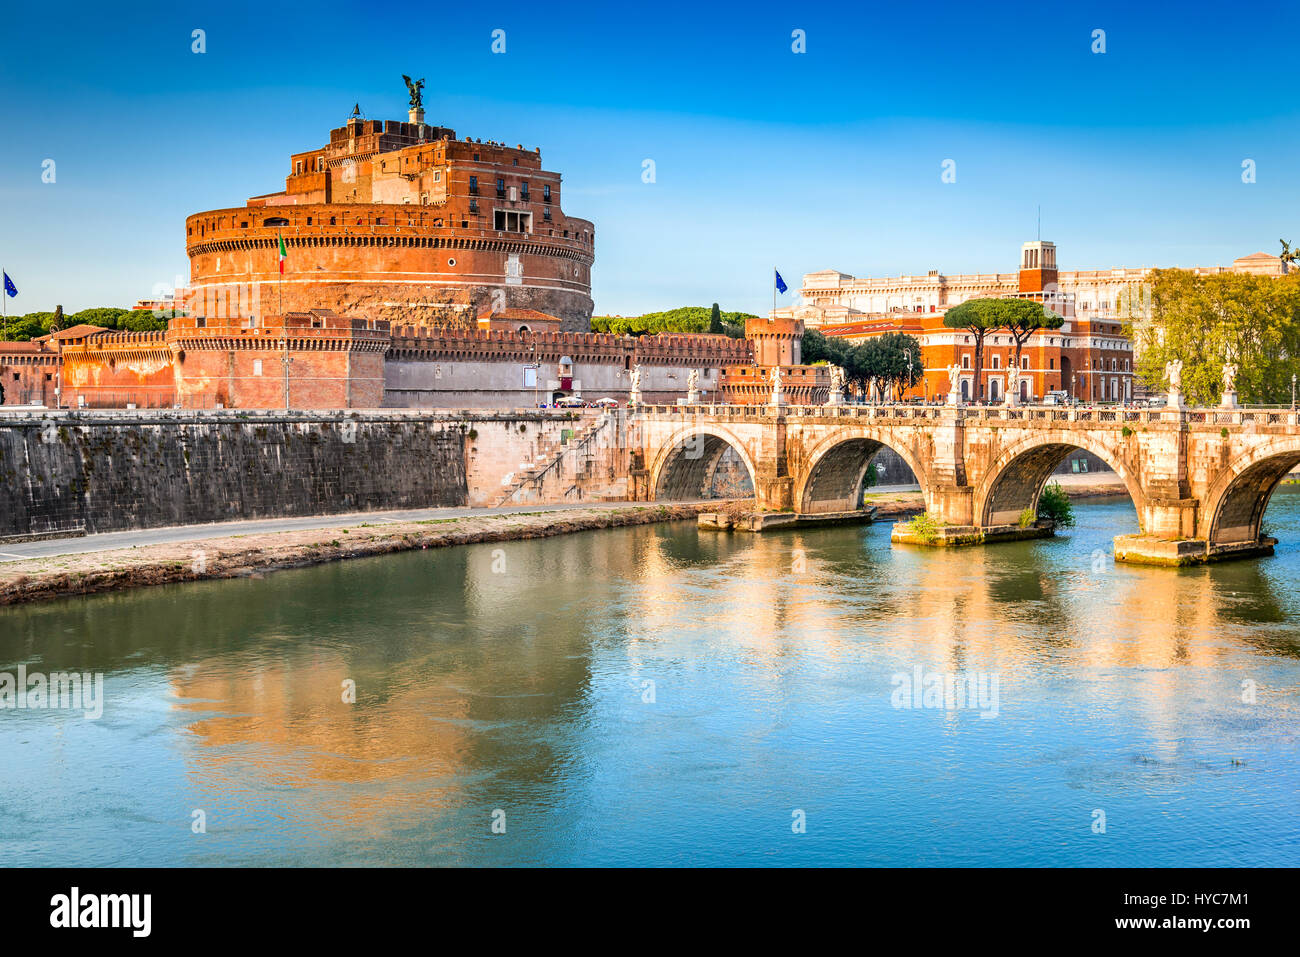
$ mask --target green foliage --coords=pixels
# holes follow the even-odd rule
[[[923,541],[931,543],[937,536],[939,524],[934,518],[927,513],[922,513],[912,518],[906,528],[911,534],[915,535]]]
[[[1027,507],[1020,514],[1018,518],[1018,524],[1020,528],[1027,528],[1034,524],[1037,519],[1037,514],[1035,510]]]
[[[901,399],[904,390],[920,381],[923,373],[923,362],[921,346],[917,339],[904,333],[888,333],[868,340],[854,347],[850,355],[850,365],[846,372],[849,378],[865,382],[874,377],[884,383],[888,393],[892,393],[896,399]]]
[[[873,376],[882,381],[888,391],[900,396],[904,388],[920,382],[924,371],[921,345],[915,337],[901,333],[891,333],[869,339],[856,345],[843,338],[826,336],[817,330],[805,330],[802,346],[802,361],[807,364],[829,363],[844,368],[847,381],[864,387]],[[909,352],[911,361],[910,376],[908,369]]]
[[[111,330],[132,331],[161,331],[167,328],[168,316],[156,317],[152,311],[127,309],[111,307],[95,307],[63,315],[61,328],[65,329],[81,324],[97,326]],[[28,341],[50,333],[55,313],[42,311],[9,317],[6,331],[2,338],[8,341]]]
[[[1022,345],[1039,328],[1059,328],[1063,323],[1063,318],[1050,311],[1041,303],[1034,300],[998,297],[973,299],[959,304],[946,312],[943,319],[944,327],[967,330],[974,338],[974,397],[980,398],[983,394],[980,378],[983,365],[983,348],[986,335],[998,329],[1007,329],[1016,341],[1015,361],[1018,366]]]
[[[1070,527],[1074,525],[1074,516],[1072,504],[1059,482],[1053,482],[1044,488],[1040,496],[1037,511],[1038,517],[1049,519],[1054,522],[1057,527]]]
[[[1236,273],[1200,276],[1184,270],[1164,269],[1152,272],[1149,316],[1142,309],[1130,308],[1126,314],[1126,326],[1135,344],[1137,374],[1151,389],[1164,389],[1166,362],[1177,359],[1183,361],[1182,388],[1190,404],[1216,405],[1222,392],[1222,366],[1230,361],[1239,365],[1235,384],[1242,402],[1251,403],[1289,404],[1291,374],[1300,374],[1300,272],[1276,278]]]
[[[715,302],[712,306],[711,311],[709,325],[709,332],[712,334],[724,334],[724,326],[721,316],[719,304]]]
[[[712,307],[682,307],[666,311],[647,313],[638,317],[592,316],[591,331],[633,336],[652,335],[660,333],[681,333],[702,334],[715,331],[713,325],[715,310],[721,328],[716,331],[734,338],[744,338],[744,321],[754,315],[746,313],[721,311],[716,304]]]
[[[871,462],[868,466],[865,473],[864,488],[870,488],[876,486],[879,482],[879,470],[875,462]]]
[[[1122,427],[1121,432],[1123,438],[1128,438],[1134,434],[1132,429],[1126,425]]]

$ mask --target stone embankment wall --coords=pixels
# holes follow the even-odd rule
[[[493,413],[489,412],[245,413],[230,411],[184,412],[41,412],[0,416],[0,538],[118,530],[257,518],[407,508],[493,504],[508,491],[502,478],[523,463],[533,464],[590,426],[594,419],[561,412]],[[601,498],[619,479],[609,474],[626,456],[609,455],[604,473],[566,484]]]

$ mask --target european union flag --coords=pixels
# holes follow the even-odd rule
[[[3,279],[4,291],[11,297],[17,297],[18,291],[6,271],[3,275]]]
[[[774,269],[776,289],[781,293],[785,293],[787,290],[787,286],[779,272]]]

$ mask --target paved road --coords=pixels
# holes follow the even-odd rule
[[[620,508],[638,504],[625,502],[587,502],[555,505],[527,505],[487,508],[442,508],[383,511],[230,522],[157,528],[99,534],[76,538],[54,539],[20,543],[0,544],[0,562],[79,554],[150,545],[194,541],[240,535],[252,535],[308,529],[354,526],[364,523],[374,525],[468,516],[582,509]]]

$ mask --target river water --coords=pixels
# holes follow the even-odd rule
[[[1076,505],[1077,527],[1053,540],[947,551],[889,547],[889,525],[760,535],[701,533],[687,523],[593,532],[549,539],[416,552],[235,580],[160,587],[0,610],[0,670],[103,672],[103,716],[92,721],[76,710],[0,710],[0,861],[7,865],[683,864],[866,865],[1300,865],[1300,494],[1286,486],[1274,497],[1265,525],[1282,540],[1275,558],[1180,571],[1111,563],[1110,538],[1137,528],[1128,499]],[[984,697],[954,694],[905,695],[962,674]]]

